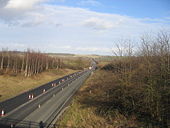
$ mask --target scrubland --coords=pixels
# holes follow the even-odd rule
[[[150,128],[168,128],[170,125],[170,106],[169,108],[170,100],[169,102],[170,96],[170,35],[167,33],[161,32],[154,36],[150,36],[146,35],[141,38],[140,46],[134,49],[132,44],[128,41],[123,42],[123,44],[118,43],[117,47],[117,51],[114,51],[115,58],[111,62],[107,63],[99,63],[98,70],[94,72],[91,76],[82,87],[75,97],[71,105],[61,118],[61,120],[57,123],[63,126],[83,128]]]

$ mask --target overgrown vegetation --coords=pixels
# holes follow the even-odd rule
[[[117,106],[120,111],[127,116],[135,114],[139,120],[144,121],[142,122],[148,123],[156,127],[156,126],[164,128],[168,128],[168,123],[170,115],[169,98],[170,100],[170,36],[166,33],[159,33],[156,37],[152,37],[146,36],[141,39],[142,44],[137,53],[133,54],[133,50],[132,45],[128,44],[125,50],[123,47],[118,46],[118,53],[117,51],[118,58],[114,60],[111,64],[103,67],[104,70],[108,70],[113,72],[117,78],[117,87],[107,91],[108,96],[113,106]]]
[[[117,55],[112,62],[104,66],[91,77],[87,82],[74,101],[70,109],[59,123],[63,125],[67,125],[75,127],[91,127],[96,128],[100,127],[117,128],[168,128],[170,120],[170,100],[169,102],[170,96],[170,36],[166,33],[159,33],[156,37],[145,36],[141,38],[141,46],[134,51],[132,46],[129,41],[121,45],[117,45],[118,50],[114,53]],[[72,112],[72,109],[76,110],[76,113]]]
[[[61,119],[57,124],[62,128],[66,127],[75,128],[121,128],[119,127],[125,128],[130,127],[137,126],[137,122],[133,115],[128,117],[127,117],[122,114],[117,110],[119,109],[114,108],[112,103],[108,96],[107,91],[114,88],[117,84],[115,83],[116,79],[115,75],[111,72],[110,71],[98,70],[87,80],[83,86],[79,91],[76,96],[73,100],[72,104],[69,109],[69,110],[66,111]]]

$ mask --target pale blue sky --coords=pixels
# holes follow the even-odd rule
[[[12,50],[26,50],[27,48],[31,48],[36,50],[40,50],[43,52],[55,52],[83,54],[90,54],[111,55],[114,48],[114,44],[121,39],[130,39],[134,41],[136,46],[137,45],[135,41],[139,39],[142,34],[147,33],[155,33],[163,29],[163,30],[170,31],[170,0],[28,0],[0,0],[0,47],[7,47]]]
[[[65,0],[55,1],[55,0],[52,2],[48,2],[49,4],[53,4],[66,6],[77,7],[87,8],[94,11],[105,13],[109,13],[125,15],[134,17],[139,18],[147,18],[145,17],[154,18],[160,18],[169,17],[170,13],[170,0],[83,0],[83,2],[80,0],[78,3],[78,0]]]

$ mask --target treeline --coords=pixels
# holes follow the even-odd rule
[[[170,119],[170,86],[170,34],[162,32],[154,36],[150,36],[146,35],[141,38],[141,43],[140,47],[134,49],[129,40],[125,42],[125,43],[121,45],[117,45],[117,51],[114,52],[116,56],[113,62],[103,67],[102,69],[111,71],[115,74],[116,78],[115,80],[116,86],[106,92],[111,102],[112,106],[116,107],[119,111],[127,116],[132,115],[136,115],[139,120],[148,124],[149,124],[149,128],[151,127],[158,128],[158,127],[163,128],[168,128],[169,123]]]
[[[27,50],[27,52],[23,52],[9,51],[6,49],[2,49],[0,52],[0,73],[3,74],[11,73],[12,74],[16,74],[20,73],[26,76],[30,76],[35,75],[49,69],[52,69],[57,68],[57,69],[62,67],[63,63],[62,64],[62,59],[55,57],[48,56],[47,54],[42,53],[31,50]]]

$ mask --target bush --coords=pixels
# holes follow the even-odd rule
[[[142,43],[140,49],[136,55],[128,52],[122,55],[124,51],[120,52],[122,54],[116,58],[112,63],[105,66],[101,69],[111,71],[115,74],[117,78],[116,80],[119,85],[114,87],[106,92],[109,96],[110,101],[113,105],[117,109],[126,116],[134,114],[137,115],[138,119],[148,123],[150,123],[154,126],[155,124],[161,127],[166,128],[168,127],[168,122],[170,116],[167,114],[170,112],[170,108],[168,107],[169,103],[170,93],[170,37],[167,33],[160,33],[155,37],[150,38],[142,37]],[[134,51],[129,46],[127,51]]]

